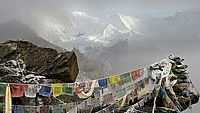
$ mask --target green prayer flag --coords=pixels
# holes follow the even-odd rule
[[[53,105],[52,108],[52,113],[64,113],[64,105],[62,104],[60,105]]]
[[[0,85],[0,96],[5,96],[6,90],[6,88],[8,84],[2,83]]]
[[[63,94],[72,95],[73,95],[74,91],[74,87],[70,86],[67,84],[63,84],[62,91]]]
[[[121,75],[121,80],[126,78],[129,77],[130,77],[130,72],[126,73]]]

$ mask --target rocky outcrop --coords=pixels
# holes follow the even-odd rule
[[[46,79],[55,79],[61,82],[73,82],[75,81],[78,74],[79,69],[78,68],[77,58],[74,52],[59,52],[53,49],[49,48],[45,48],[39,47],[29,42],[25,41],[7,41],[5,42],[0,44],[0,64],[2,64],[8,61],[15,60],[19,60],[19,59],[23,61],[25,65],[24,74],[29,73],[35,73],[33,74],[38,75],[46,77]],[[11,80],[12,73],[8,70],[2,66],[0,68],[0,75],[1,79],[0,80],[4,82],[17,82],[16,79]]]
[[[187,72],[187,65],[183,64],[183,59],[179,57],[170,55],[169,58],[172,62],[173,61],[171,70],[174,76],[171,76],[170,78],[170,82],[175,81],[173,84],[173,90],[176,96],[175,98],[173,94],[172,95],[170,90],[166,90],[167,95],[172,99],[172,101],[176,102],[175,100],[177,99],[180,104],[181,111],[184,111],[189,108],[190,109],[192,105],[198,103],[199,99],[199,94],[192,82],[189,78],[189,72]],[[161,91],[159,91],[156,103],[157,107],[155,111],[155,113],[175,113],[179,112],[172,109],[167,109],[165,108],[169,105],[166,106],[166,102],[161,93]],[[150,100],[145,103],[145,105],[140,107],[139,110],[144,112],[147,113],[152,113],[153,98],[150,99]],[[192,90],[195,89],[196,91]]]
[[[174,72],[175,77],[171,78],[171,82],[173,80],[177,80],[177,82],[173,87],[173,89],[176,94],[181,105],[183,109],[184,110],[191,106],[193,104],[194,104],[198,103],[199,99],[199,95],[194,93],[189,87],[194,88],[192,81],[189,78],[189,74],[186,70],[186,69],[188,66],[183,64],[182,62],[184,59],[179,58],[181,57],[174,57],[176,58],[171,58],[174,62],[174,63],[172,70],[173,74]],[[190,102],[191,100],[191,104]]]

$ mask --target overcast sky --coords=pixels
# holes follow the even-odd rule
[[[88,13],[92,15],[99,16],[116,12],[124,14],[135,14],[141,16],[139,15],[162,16],[166,16],[175,14],[178,11],[185,10],[193,8],[199,8],[200,1],[198,0],[0,0],[0,10],[1,20],[6,20],[20,17],[30,15],[30,13],[34,11],[34,12],[41,13],[46,12],[50,13],[64,11],[75,11],[73,10],[83,11]]]
[[[191,66],[190,70],[193,75],[194,83],[196,83],[198,88],[200,88],[199,78],[200,79],[198,74],[200,61],[200,47],[198,43],[200,42],[200,36],[199,31],[200,27],[200,23],[192,23],[190,26],[190,23],[184,23],[185,21],[180,22],[178,18],[180,15],[176,15],[177,12],[187,12],[183,14],[185,14],[189,11],[194,9],[200,11],[200,0],[0,0],[0,22],[4,23],[5,22],[15,19],[23,22],[23,20],[32,19],[34,20],[37,17],[37,19],[42,15],[46,14],[55,16],[59,13],[75,11],[81,11],[93,16],[104,16],[110,14],[116,13],[120,13],[124,15],[135,15],[145,19],[144,24],[142,31],[144,31],[145,40],[142,40],[141,43],[145,46],[153,46],[164,49],[172,50],[171,52],[177,53],[185,58],[187,63]],[[195,108],[197,112],[198,107],[198,103]],[[196,14],[195,12],[194,16],[195,18]],[[200,15],[197,15],[199,19]],[[173,18],[167,18],[169,17],[175,17]],[[152,18],[149,21],[148,18]],[[142,45],[139,42],[138,45]],[[36,16],[31,16],[33,15],[38,15]],[[170,43],[172,45],[167,45]]]

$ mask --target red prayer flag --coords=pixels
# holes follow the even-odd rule
[[[140,69],[137,70],[133,71],[132,70],[131,75],[133,80],[135,80],[139,78],[140,76],[141,78]]]
[[[10,84],[11,93],[11,97],[22,97],[25,90],[26,92],[28,89],[28,84]]]

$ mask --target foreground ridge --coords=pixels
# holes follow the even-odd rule
[[[144,67],[117,75],[89,81],[68,83],[54,82],[48,80],[49,76],[43,71],[38,70],[38,68],[30,67],[30,61],[28,61],[25,53],[30,53],[26,50],[36,46],[26,42],[19,42],[9,41],[0,45],[0,50],[9,50],[10,52],[0,55],[1,60],[0,71],[1,76],[0,81],[1,81],[0,86],[1,89],[0,94],[0,100],[1,104],[0,111],[3,112],[10,113],[13,111],[22,113],[37,112],[41,113],[45,111],[46,112],[61,113],[65,112],[74,113],[87,113],[91,112],[108,113],[113,112],[118,113],[122,112],[131,113],[139,112],[154,113],[159,113],[164,112],[173,113],[182,112],[188,108],[191,109],[191,105],[197,103],[199,100],[199,94],[194,85],[189,77],[189,74],[186,70],[188,66],[183,63],[183,59],[177,56],[170,55],[167,59],[162,60],[149,66]],[[57,66],[65,70],[65,66],[71,66],[70,64],[76,63],[75,54],[70,52],[66,53],[60,53],[55,57],[54,62],[60,61]],[[57,72],[63,76],[66,74],[57,70],[61,70],[52,66],[47,70]],[[62,54],[68,54],[72,56],[66,58],[70,60],[64,60],[65,58]],[[53,79],[61,79],[55,74],[48,73],[54,75]],[[37,55],[37,51],[32,51],[32,55]],[[49,51],[53,51],[57,54],[53,49],[45,49]],[[41,81],[41,79],[45,81],[46,78],[46,83]],[[74,68],[70,68],[73,70],[78,71]],[[46,58],[41,56],[43,58],[44,62]],[[68,65],[63,65],[67,62]],[[65,81],[69,80],[67,77]],[[2,76],[6,74],[8,76]],[[15,56],[17,54],[20,56]]]

